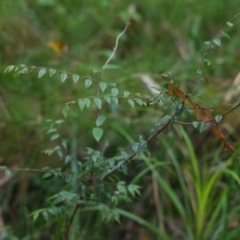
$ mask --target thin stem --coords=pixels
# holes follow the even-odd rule
[[[68,240],[69,239],[69,235],[72,224],[76,214],[80,206],[80,204],[77,204],[75,207],[75,208],[68,222],[67,223],[66,227],[66,231],[64,235],[64,240]]]
[[[115,46],[111,55],[107,60],[103,67],[103,69],[107,66],[112,59],[116,53],[117,50],[120,37],[126,32],[130,24],[129,20],[128,20],[123,31],[118,35],[116,39]]]

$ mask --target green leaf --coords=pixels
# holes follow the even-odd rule
[[[55,139],[59,138],[60,135],[57,133],[55,134],[53,134],[50,139],[50,141],[57,140]]]
[[[197,128],[199,126],[199,122],[195,121],[193,121],[192,124],[194,128]]]
[[[62,112],[63,112],[64,117],[66,118],[69,110],[69,106],[67,105],[65,105]]]
[[[133,100],[141,106],[143,105],[143,103],[142,99],[138,98],[134,98]]]
[[[96,97],[94,97],[94,101],[96,105],[100,110],[101,108],[102,102],[100,98]]]
[[[128,99],[128,102],[131,107],[134,108],[135,105],[133,100],[132,99]]]
[[[229,36],[230,35],[223,31],[220,33],[225,37],[229,39],[231,39],[231,37]]]
[[[66,72],[65,71],[61,73],[61,81],[62,83],[66,80],[68,76]]]
[[[48,222],[49,217],[48,213],[45,211],[43,211],[42,214],[46,222],[47,220]]]
[[[85,88],[89,88],[92,84],[92,80],[90,79],[86,79],[85,82]]]
[[[86,98],[83,99],[85,105],[86,105],[87,108],[89,108],[91,103],[90,99]]]
[[[115,87],[111,89],[112,96],[116,97],[118,94],[119,90]]]
[[[51,172],[47,172],[43,175],[43,179],[48,179],[54,176],[53,175]]]
[[[38,78],[41,78],[46,72],[46,68],[43,68],[39,70],[38,74]]]
[[[100,84],[100,88],[102,92],[104,92],[107,86],[108,85],[104,82],[101,82]]]
[[[124,97],[127,98],[129,96],[130,92],[126,91],[124,91]]]
[[[10,65],[6,67],[4,71],[4,73],[7,73],[12,71],[15,67],[14,65]]]
[[[56,73],[56,69],[50,69],[49,72],[49,76],[51,77]]]
[[[111,97],[108,95],[104,95],[104,98],[109,105],[111,102]]]
[[[202,74],[202,70],[198,69],[197,72],[198,75],[201,75]]]
[[[78,79],[79,81],[80,76],[76,74],[73,74],[72,77],[74,83],[77,83]]]
[[[213,39],[213,43],[217,45],[217,46],[221,46],[221,42],[220,39]]]
[[[9,169],[5,169],[4,174],[5,172],[5,176],[10,177],[12,173],[11,172]]]
[[[101,138],[103,134],[103,129],[98,127],[95,128],[94,127],[92,131],[94,139],[98,142]]]
[[[79,108],[80,106],[81,111],[83,111],[85,104],[84,100],[80,99],[78,101]]]
[[[1,165],[0,168],[0,170],[4,170],[7,169],[7,166],[5,166]]]
[[[98,127],[102,125],[106,119],[106,116],[102,115],[98,116],[98,118],[96,120],[96,126]]]
[[[118,105],[118,98],[114,97],[112,97],[111,101],[112,99],[112,102],[116,105]]]
[[[201,134],[205,129],[206,129],[207,125],[206,123],[201,123],[199,127],[199,130]]]
[[[64,122],[64,120],[63,119],[59,119],[55,121],[56,124],[60,124]]]
[[[221,115],[216,115],[214,118],[217,123],[219,123],[221,121],[222,117]]]
[[[210,66],[211,63],[209,59],[204,58],[204,62],[208,65],[206,66]]]
[[[212,43],[209,41],[205,41],[204,44],[209,45]]]
[[[231,27],[234,25],[232,22],[227,22],[227,24],[230,28]]]

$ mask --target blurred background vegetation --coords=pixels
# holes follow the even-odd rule
[[[54,146],[46,134],[46,119],[63,119],[62,110],[65,102],[94,94],[94,89],[86,91],[82,84],[69,81],[63,83],[58,79],[45,76],[39,80],[36,73],[15,77],[11,74],[3,74],[5,66],[22,64],[61,69],[81,75],[91,75],[96,76],[112,52],[116,38],[123,29],[128,19],[129,13],[133,13],[131,23],[126,33],[120,40],[117,52],[112,62],[121,68],[105,72],[102,80],[108,83],[117,83],[119,88],[143,94],[151,94],[142,76],[153,79],[156,84],[164,87],[166,83],[159,76],[166,72],[170,72],[177,83],[186,91],[192,88],[198,65],[205,47],[204,42],[211,39],[239,10],[239,0],[208,0],[145,1],[109,0],[94,1],[90,0],[1,0],[0,8],[0,164],[10,167],[40,169],[45,166],[64,167],[64,163],[55,156],[47,156],[41,152],[50,146]],[[240,233],[239,214],[240,189],[237,183],[239,171],[239,162],[228,153],[222,153],[221,145],[208,130],[202,134],[190,127],[185,127],[188,136],[181,140],[179,133],[170,131],[159,140],[154,141],[149,148],[152,156],[149,160],[139,159],[128,172],[128,181],[132,181],[141,186],[141,196],[121,208],[140,216],[153,226],[160,229],[171,239],[237,239]],[[48,181],[42,179],[42,173],[17,171],[8,178],[0,171],[1,228],[5,227],[9,235],[8,239],[61,239],[60,235],[56,236],[57,222],[40,220],[34,222],[28,217],[31,212],[46,205],[45,199],[61,189],[61,181],[57,180]],[[239,95],[232,83],[239,72],[240,43],[239,38],[240,31],[239,18],[232,29],[227,30],[232,40],[223,39],[221,47],[215,49],[209,57],[213,64],[208,68],[203,68],[205,82],[197,83],[198,95],[198,102],[206,107],[216,108],[215,115],[225,111],[229,104],[235,101]],[[104,105],[102,112],[108,117],[108,127],[104,137],[108,142],[107,155],[112,156],[121,148],[127,148],[133,139],[137,139],[140,135],[148,136],[162,110],[156,107],[150,108],[132,108],[123,102],[118,107]],[[77,218],[70,239],[145,239],[165,239],[148,227],[137,223],[127,215],[121,219],[121,225],[116,222],[103,223],[95,213],[83,214]],[[94,107],[81,113],[77,106],[72,106],[69,116],[60,130],[62,136],[69,140],[69,148],[79,156],[83,156],[86,146],[98,147],[89,132],[92,129],[98,110]],[[239,133],[238,110],[225,117],[221,127],[238,151]],[[203,222],[197,227],[198,213],[196,203],[206,198],[193,194],[199,184],[207,188],[205,197],[209,199],[201,210]],[[191,178],[191,165],[197,164],[196,178]],[[211,180],[211,175],[224,166],[224,170]],[[176,206],[183,201],[184,211]],[[190,213],[191,206],[196,213]]]

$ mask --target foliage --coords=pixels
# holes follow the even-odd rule
[[[138,224],[125,230],[130,232],[133,240],[137,231],[141,237],[163,239],[236,239],[240,231],[237,226],[229,236],[230,225],[239,212],[238,204],[238,194],[234,194],[234,190],[239,189],[240,179],[234,170],[238,153],[227,133],[221,129],[224,118],[240,106],[239,99],[225,111],[215,113],[198,99],[205,84],[203,75],[212,69],[213,61],[211,57],[212,50],[222,46],[223,38],[230,38],[229,30],[238,14],[228,21],[212,39],[205,42],[206,48],[199,60],[199,65],[195,71],[193,80],[184,87],[174,74],[166,73],[160,75],[164,86],[150,86],[153,94],[146,94],[144,90],[136,93],[134,85],[128,85],[118,80],[117,75],[125,72],[120,65],[127,69],[117,55],[120,42],[131,28],[132,23],[142,21],[141,15],[132,4],[127,10],[120,13],[119,18],[126,22],[124,30],[115,34],[115,46],[112,52],[103,52],[102,56],[107,57],[107,61],[99,69],[94,69],[88,74],[90,66],[79,68],[74,73],[56,68],[30,66],[23,64],[7,66],[4,73],[13,72],[15,77],[37,76],[37,81],[58,79],[63,88],[63,92],[73,86],[73,91],[77,92],[73,98],[71,94],[58,97],[58,107],[52,111],[43,110],[42,114],[46,121],[45,127],[50,146],[43,151],[49,159],[53,160],[52,164],[43,162],[37,168],[2,165],[1,169],[9,179],[15,172],[42,173],[42,178],[35,176],[34,188],[38,185],[44,194],[40,198],[46,202],[34,205],[24,212],[29,216],[29,221],[34,220],[31,224],[40,226],[28,234],[31,239],[39,239],[45,235],[52,240],[51,231],[55,231],[55,237],[65,239],[86,239],[91,233],[91,239],[100,239],[101,226],[107,229],[116,228],[115,221],[121,224],[125,217]],[[187,133],[182,126],[187,126],[197,130],[202,135],[209,130],[213,132],[213,148],[219,151],[204,161],[200,160],[209,154],[210,148],[202,155],[194,147],[194,137]],[[152,183],[151,191],[154,197],[153,204],[148,198],[147,203],[156,209],[156,216],[146,216],[150,213],[144,210],[144,200],[150,193],[144,193],[144,186],[147,190]],[[67,43],[57,41],[47,43],[59,59],[67,49]],[[65,15],[68,7],[52,1],[37,1],[40,6],[57,8],[57,14]],[[123,125],[118,122],[126,113],[133,125]],[[217,139],[221,141],[222,149],[230,154],[226,157],[221,156]],[[121,137],[115,142],[111,128],[116,130]],[[19,238],[6,228],[5,237]],[[141,210],[132,210],[130,206],[139,205]],[[50,95],[54,85],[45,88]],[[104,10],[104,5],[99,3],[100,11]],[[145,115],[147,127],[143,130]],[[109,63],[117,60],[121,65]],[[191,69],[187,71],[187,62],[185,73],[191,74]],[[44,99],[46,95],[40,93],[40,99]],[[134,114],[138,121],[134,124]],[[92,234],[92,226],[97,231]],[[111,2],[105,1],[106,7]],[[139,9],[145,5],[140,3]],[[78,227],[85,230],[79,232]],[[176,138],[181,142],[176,144]],[[74,41],[73,35],[69,40]],[[48,104],[49,109],[54,105]],[[65,120],[58,113],[61,112]],[[158,138],[161,134],[160,144]]]

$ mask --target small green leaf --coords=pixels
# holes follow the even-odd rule
[[[59,138],[60,135],[57,133],[55,134],[53,134],[50,139],[50,141],[57,140],[55,139]]]
[[[230,28],[231,27],[234,25],[232,22],[227,22],[227,24]]]
[[[39,216],[40,211],[36,211],[31,215],[33,216],[33,220],[36,221]]]
[[[108,95],[104,95],[104,98],[109,105],[111,102],[111,97]]]
[[[221,42],[220,39],[213,39],[213,43],[217,45],[217,46],[221,46]]]
[[[38,74],[38,78],[41,78],[46,72],[46,68],[43,68],[39,70]]]
[[[114,97],[111,98],[111,99],[114,104],[117,105],[118,105],[118,98]]]
[[[63,119],[59,119],[54,122],[57,124],[61,124],[65,121]]]
[[[102,125],[106,119],[106,116],[102,115],[98,116],[98,118],[96,120],[96,126],[98,127]]]
[[[212,43],[209,41],[205,41],[204,44],[209,45]]]
[[[4,170],[7,169],[7,166],[5,166],[1,165],[0,168],[0,170]]]
[[[11,172],[9,169],[5,169],[5,171],[4,172],[6,177],[10,177],[12,173]]]
[[[67,105],[65,105],[62,112],[63,112],[64,117],[66,118],[69,110],[69,106]]]
[[[48,213],[45,211],[43,211],[42,214],[46,222],[47,220],[48,222],[49,217]]]
[[[219,123],[221,121],[222,117],[221,115],[216,115],[214,118],[217,123]]]
[[[74,83],[77,83],[78,79],[79,81],[80,76],[76,74],[73,74],[72,77]]]
[[[209,59],[204,58],[204,62],[208,65],[206,66],[210,66],[211,63]]]
[[[199,122],[195,121],[193,121],[192,124],[194,128],[197,128],[199,126]]]
[[[197,72],[198,75],[201,75],[202,74],[202,70],[198,69]]]
[[[143,105],[143,103],[142,99],[138,98],[134,98],[133,100],[141,106]]]
[[[98,142],[101,138],[103,134],[103,129],[98,127],[95,128],[94,127],[92,131],[94,139]]]
[[[101,108],[102,102],[100,98],[96,97],[94,97],[94,101],[96,105],[100,110]]]
[[[115,87],[111,89],[112,96],[116,97],[118,94],[119,90]]]
[[[92,80],[90,79],[86,79],[85,82],[85,88],[89,88],[92,84]]]
[[[56,69],[50,69],[49,72],[49,76],[51,77],[56,73]]]
[[[205,129],[206,129],[207,125],[206,123],[201,123],[199,127],[199,130],[201,134]]]
[[[134,108],[135,105],[133,100],[132,99],[128,99],[128,102],[131,107]]]
[[[84,100],[80,99],[78,101],[79,108],[80,106],[81,111],[83,111],[85,104]]]
[[[83,99],[85,105],[86,105],[87,108],[89,108],[91,103],[90,99],[86,98]]]
[[[66,80],[68,76],[66,72],[65,71],[61,73],[61,81],[62,83]]]
[[[6,73],[11,72],[14,68],[16,66],[12,65],[9,65],[11,66],[7,66],[4,71],[4,73]]]
[[[231,37],[229,36],[230,35],[223,31],[220,33],[225,37],[229,39],[231,39]]]
[[[48,179],[54,176],[53,175],[51,172],[46,172],[43,176],[42,178],[44,179]]]
[[[108,85],[104,82],[101,82],[100,84],[100,88],[102,92],[104,92],[107,86]]]
[[[56,128],[52,128],[48,130],[47,133],[48,134],[58,131],[57,130]]]
[[[130,92],[126,91],[124,91],[124,97],[127,98],[129,96]]]

